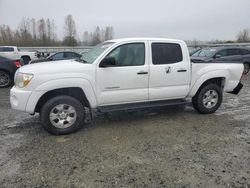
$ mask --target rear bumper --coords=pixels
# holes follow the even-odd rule
[[[243,85],[240,81],[239,84],[235,87],[233,91],[229,92],[228,93],[237,95],[241,90],[243,87]]]

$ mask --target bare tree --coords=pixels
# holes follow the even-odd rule
[[[57,39],[56,30],[56,26],[54,20],[55,19],[52,19],[51,24],[51,32],[52,34],[51,35],[53,43],[55,43],[55,42]]]
[[[40,43],[41,45],[45,45],[47,41],[46,30],[46,24],[44,19],[43,18],[39,20],[38,23],[38,31]]]
[[[76,36],[77,33],[76,30],[75,22],[72,16],[73,15],[67,15],[65,19],[65,33],[64,42],[63,40],[64,45],[73,46],[77,45]]]
[[[36,42],[37,38],[37,32],[36,21],[33,17],[31,20],[32,34],[33,40],[35,40]]]
[[[101,37],[100,39],[101,35],[100,31],[101,31],[99,26],[98,25],[95,29],[95,31],[94,31],[92,39],[90,44],[93,45],[95,45],[101,42]]]
[[[65,19],[65,36],[63,42],[58,40],[56,34],[56,26],[53,19],[43,18],[37,20],[33,18],[32,19],[26,18],[22,18],[22,19],[17,29],[13,29],[6,25],[0,25],[0,45],[7,45],[30,46],[44,46],[61,45],[65,45],[74,46],[78,43],[76,39],[77,38],[76,25],[73,19],[72,15],[68,15]],[[83,45],[95,45],[106,40],[113,39],[114,31],[112,26],[103,27],[96,26],[93,32],[85,31],[83,37]]]
[[[1,41],[3,44],[8,42],[7,39],[6,27],[7,26],[3,25],[0,27],[0,31]]]
[[[114,33],[113,27],[111,26],[109,26],[105,28],[105,33],[104,40],[108,40],[113,39]]]
[[[22,41],[24,46],[27,45],[29,45],[32,41],[32,36],[30,32],[30,19],[26,18],[22,18],[21,22],[19,26],[19,32],[21,37],[21,41]]]
[[[109,26],[102,28],[98,26],[96,26],[94,32],[91,32],[85,31],[83,37],[83,44],[86,45],[92,45],[92,46],[104,41],[108,40],[113,39],[114,33],[113,27],[111,26]]]
[[[250,42],[250,33],[249,29],[245,29],[241,31],[240,31],[237,36],[237,42]]]
[[[52,42],[51,41],[52,35],[52,30],[51,23],[50,19],[47,19],[46,22],[47,36],[48,43]]]
[[[192,47],[197,48],[198,47],[198,43],[199,43],[197,39],[195,39],[191,42],[192,44],[191,43]]]
[[[89,45],[89,32],[87,31],[85,31],[83,35],[83,44],[85,45]]]

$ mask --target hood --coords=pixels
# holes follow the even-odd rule
[[[192,57],[191,55],[191,61],[195,63],[200,63],[205,62],[203,63],[207,62],[205,63],[209,62],[212,62],[213,58],[207,57]]]
[[[38,74],[49,74],[68,73],[80,73],[84,69],[92,67],[92,64],[86,64],[72,60],[63,60],[54,62],[56,61],[51,62],[51,61],[48,62],[31,64],[24,66],[19,69],[19,72],[25,73]]]

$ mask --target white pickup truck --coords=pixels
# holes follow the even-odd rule
[[[79,60],[67,60],[51,63],[35,64],[22,67],[18,70],[15,76],[15,85],[11,90],[10,99],[12,108],[32,114],[36,113],[40,113],[40,119],[43,126],[47,131],[53,134],[66,134],[74,132],[82,127],[86,118],[86,112],[94,115],[96,111],[103,112],[159,106],[183,104],[191,98],[194,108],[201,113],[206,114],[215,112],[221,104],[223,96],[223,91],[237,94],[243,86],[240,81],[243,73],[243,65],[230,63],[191,63],[186,43],[180,40],[176,40],[157,38],[132,38],[126,39],[111,40],[98,45],[87,53]]]
[[[24,63],[25,64],[29,64],[27,63],[31,60],[37,59],[37,52],[27,51],[23,51],[19,50],[16,46],[0,46],[0,56],[2,56],[16,60],[22,59]]]

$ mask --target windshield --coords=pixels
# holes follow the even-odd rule
[[[217,49],[213,48],[209,49],[202,49],[193,54],[192,57],[211,57],[216,53]]]
[[[99,44],[92,49],[88,52],[83,54],[81,58],[80,59],[84,61],[86,63],[92,64],[104,51],[112,45],[115,43],[113,42],[106,42]]]

